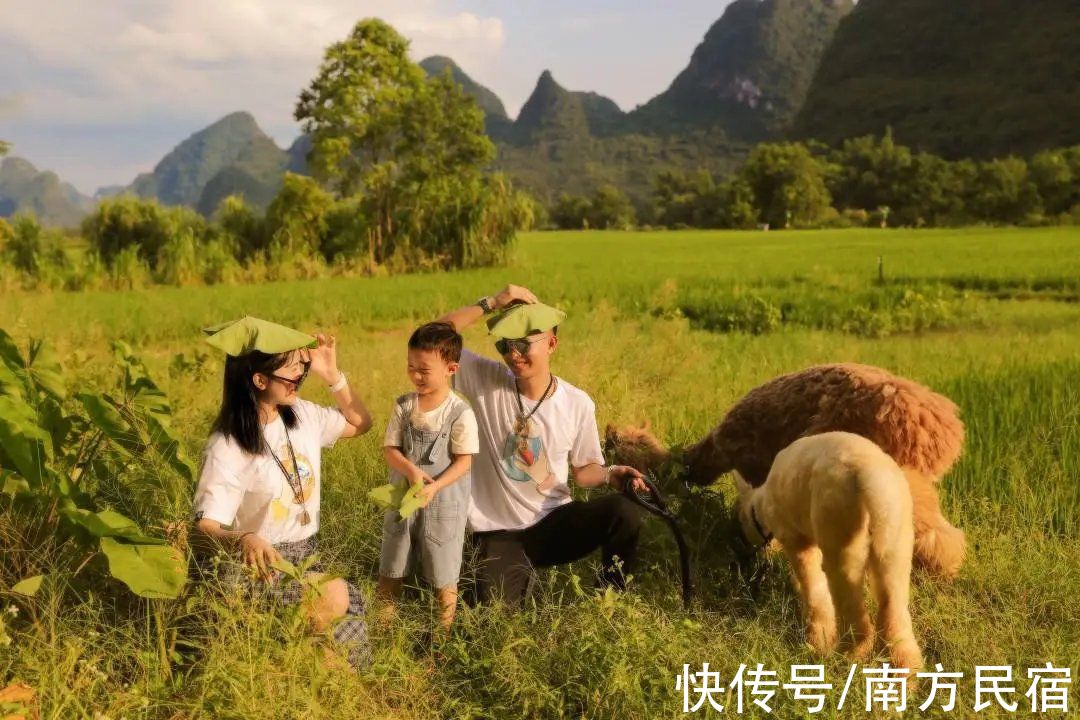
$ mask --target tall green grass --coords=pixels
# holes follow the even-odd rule
[[[1080,587],[1080,305],[1069,301],[1080,276],[1080,232],[1071,229],[977,231],[864,231],[776,233],[549,233],[522,237],[511,267],[451,274],[110,293],[7,295],[0,299],[0,324],[19,337],[44,336],[57,343],[82,389],[94,389],[109,370],[108,341],[120,336],[136,344],[169,395],[190,451],[197,455],[219,398],[221,359],[203,350],[198,327],[247,313],[338,334],[342,366],[375,412],[377,431],[334,448],[325,459],[323,547],[330,565],[371,593],[378,557],[379,512],[362,498],[385,477],[379,437],[396,395],[409,387],[404,372],[405,341],[413,325],[514,281],[567,308],[555,370],[594,396],[601,424],[650,421],[662,440],[676,446],[700,438],[738,397],[767,378],[815,363],[847,360],[877,364],[925,383],[958,402],[968,433],[964,456],[942,484],[945,513],[968,533],[970,555],[958,580],[947,584],[916,576],[911,611],[929,663],[964,672],[958,709],[936,717],[972,717],[974,665],[1011,664],[1018,671],[1050,661],[1080,671],[1075,596]],[[177,603],[128,599],[115,587],[81,588],[79,576],[58,576],[32,601],[0,593],[0,607],[17,606],[19,616],[2,615],[11,644],[0,648],[0,685],[19,680],[36,688],[42,717],[176,718],[327,717],[651,718],[684,716],[674,679],[684,664],[708,663],[729,679],[740,663],[762,663],[786,677],[790,664],[817,662],[804,645],[785,563],[778,557],[756,599],[732,575],[723,526],[733,494],[726,478],[713,494],[694,498],[681,509],[694,555],[698,602],[689,614],[680,608],[674,546],[662,524],[647,523],[641,567],[624,598],[594,593],[591,561],[545,577],[535,605],[516,615],[494,608],[463,610],[453,636],[431,646],[431,598],[416,592],[395,622],[372,626],[377,662],[358,676],[324,661],[324,645],[305,636],[289,613],[257,613],[238,598],[196,585]],[[192,489],[146,468],[103,489],[114,504],[149,526],[167,528],[186,521]],[[47,570],[50,559],[24,544],[28,522],[5,508],[0,514],[0,588],[10,587],[15,554]],[[695,307],[739,318],[738,299],[756,297],[781,311],[781,320],[762,329],[690,318]],[[888,300],[909,291],[945,301],[949,323],[904,325]],[[827,319],[859,312],[890,318],[890,332],[865,331]],[[860,687],[841,713],[825,711],[824,717],[865,717]],[[842,684],[848,666],[840,655],[825,661],[830,681]],[[783,690],[773,703],[776,717],[802,716]],[[469,345],[491,352],[481,329],[467,334]],[[321,389],[310,389],[311,399],[330,402]]]

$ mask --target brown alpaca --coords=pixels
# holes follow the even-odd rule
[[[734,470],[754,488],[764,483],[777,453],[798,438],[833,431],[851,432],[872,440],[897,462],[906,476],[914,503],[915,559],[930,570],[951,577],[957,573],[964,557],[964,533],[950,524],[941,513],[936,482],[956,461],[962,449],[964,430],[954,403],[924,386],[876,367],[857,364],[820,365],[772,379],[747,393],[705,438],[685,450],[683,458],[690,483],[709,485],[721,475]],[[637,460],[641,469],[658,469],[670,460],[667,452],[644,427],[619,430],[609,427],[607,441],[622,461]]]

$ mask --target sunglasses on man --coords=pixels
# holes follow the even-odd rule
[[[496,350],[502,355],[508,355],[512,350],[523,356],[528,355],[531,347],[531,345],[544,339],[542,336],[531,340],[525,338],[513,339],[509,339],[503,338],[496,341],[495,344]]]

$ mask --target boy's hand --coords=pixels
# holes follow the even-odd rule
[[[440,489],[440,486],[434,483],[434,481],[428,478],[429,481],[416,495],[423,500],[422,507],[426,507],[433,500]]]
[[[421,469],[414,466],[412,472],[409,476],[409,480],[412,485],[419,485],[426,486],[434,482],[433,478]]]

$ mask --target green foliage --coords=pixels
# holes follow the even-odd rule
[[[144,200],[128,195],[103,200],[92,214],[82,222],[82,235],[107,264],[123,250],[129,247],[137,247],[140,256],[156,270],[163,248],[180,235],[190,236],[192,242],[201,243],[207,232],[206,221],[191,209],[182,207],[166,208],[151,200]],[[175,248],[166,253],[175,253]]]
[[[319,186],[315,180],[309,177],[286,173],[280,191],[268,208],[266,219],[266,228],[272,243],[287,252],[314,254],[321,250],[327,231],[327,216],[334,202],[333,197]]]
[[[969,191],[967,209],[974,218],[985,222],[1018,223],[1041,210],[1041,203],[1035,184],[1029,179],[1026,161],[1020,158],[1011,157],[980,163]]]
[[[882,366],[933,388],[958,403],[967,431],[963,456],[939,485],[944,513],[967,533],[971,552],[957,581],[945,584],[914,574],[910,612],[928,664],[967,672],[980,657],[1072,667],[1080,632],[1072,609],[1080,582],[1080,406],[1076,330],[1080,313],[1080,231],[1074,228],[980,228],[961,229],[732,232],[556,232],[523,234],[513,253],[513,278],[568,310],[554,369],[595,398],[600,425],[650,422],[663,444],[676,448],[704,436],[736,399],[771,376],[842,359]],[[0,672],[36,688],[40,716],[265,717],[372,717],[426,719],[466,717],[683,718],[675,675],[706,660],[728,679],[741,663],[761,663],[783,675],[792,664],[817,663],[808,650],[787,563],[774,555],[766,582],[754,598],[728,569],[724,527],[734,495],[728,478],[710,493],[669,492],[691,545],[698,599],[689,613],[679,605],[677,561],[666,526],[646,517],[639,547],[641,564],[625,596],[594,592],[595,558],[543,575],[535,602],[518,611],[461,606],[453,631],[428,645],[436,608],[426,591],[405,597],[393,622],[370,624],[375,664],[357,674],[328,659],[326,640],[308,636],[302,615],[253,603],[249,595],[211,582],[186,585],[181,602],[143,601],[104,579],[108,559],[99,554],[72,579],[71,570],[85,555],[39,543],[27,516],[0,508],[0,591],[35,575],[46,575],[35,597],[2,595]],[[198,327],[253,307],[275,307],[280,323],[335,329],[342,366],[362,387],[379,426],[408,381],[400,371],[404,338],[420,318],[433,317],[507,282],[505,268],[482,268],[445,274],[325,279],[320,282],[53,295],[0,294],[0,314],[55,340],[73,390],[112,395],[108,343],[116,336],[134,341],[160,378],[179,350],[187,355],[168,384],[175,432],[191,451],[201,446],[220,398],[220,356],[201,361],[194,339]],[[380,447],[367,439],[340,443],[324,456],[320,548],[329,570],[356,583],[365,597],[373,596],[383,514],[363,497],[386,476]],[[115,508],[150,535],[189,518],[194,483],[172,482],[167,493],[146,489],[175,474],[150,461],[123,473],[94,509]],[[718,299],[757,296],[784,314],[780,327],[765,333],[702,331],[676,311],[679,301],[712,292]],[[838,322],[868,303],[877,317],[897,318],[904,290],[924,296],[907,300],[908,311],[930,316],[940,296],[958,313],[950,324],[919,333],[815,326],[808,321],[836,310]],[[866,718],[862,682],[855,682],[838,719]],[[842,685],[851,661],[840,654],[824,660],[829,680]],[[952,718],[980,718],[970,707],[974,684],[966,683]],[[781,690],[772,714],[791,718],[803,708]],[[482,328],[472,328],[466,342],[480,353],[492,353]],[[921,684],[907,699],[913,708],[929,691]],[[877,256],[884,255],[886,284],[877,283]],[[323,389],[304,386],[312,400],[324,401]],[[672,312],[653,317],[654,304]]]
[[[347,40],[331,45],[326,51],[317,76],[300,95],[294,117],[303,124],[304,131],[313,137],[309,162],[316,177],[331,182],[341,195],[350,196],[363,189],[392,188],[398,159],[407,152],[410,138],[404,129],[410,120],[407,116],[411,105],[424,86],[424,72],[408,59],[408,42],[383,20],[367,19],[357,23]]]
[[[126,290],[137,289],[150,284],[152,277],[149,265],[140,252],[140,246],[136,244],[125,247],[116,254],[109,266],[109,273],[112,286],[117,288]]]
[[[795,136],[837,144],[848,138],[881,132],[891,125],[899,142],[952,159],[967,157],[984,159],[1014,154],[1030,155],[1042,149],[1080,144],[1080,126],[1073,120],[1080,115],[1080,66],[1071,60],[1080,54],[1080,14],[1071,0],[1043,0],[1018,4],[1009,0],[904,0],[862,0],[841,23],[823,56],[794,128]]]
[[[761,221],[776,227],[806,226],[816,224],[824,215],[832,200],[825,183],[826,169],[823,162],[811,154],[805,145],[794,143],[762,144],[755,147],[738,174],[752,191]]]
[[[10,264],[16,269],[30,275],[37,275],[39,268],[39,264],[44,254],[43,229],[32,216],[24,215],[14,217],[14,225],[8,238],[3,247],[6,262]]]
[[[563,194],[551,212],[551,219],[556,227],[566,229],[624,229],[634,226],[635,210],[628,198],[612,184],[600,185],[591,197],[580,197]]]
[[[260,219],[242,197],[237,195],[230,195],[222,200],[214,214],[214,222],[220,238],[226,247],[234,248],[238,259],[247,259],[267,246],[267,235],[264,222]]]
[[[189,483],[195,475],[171,429],[169,405],[142,365],[122,343],[116,346],[116,358],[124,374],[115,394],[79,393],[73,400],[68,397],[65,377],[55,352],[44,342],[32,340],[25,356],[6,332],[0,329],[0,472],[4,477],[2,503],[34,525],[41,551],[62,551],[73,541],[71,567],[86,565],[85,551],[102,551],[108,559],[110,573],[137,594],[146,597],[176,597],[186,582],[186,564],[181,554],[160,539],[145,535],[134,521],[109,508],[100,509],[98,493],[103,484],[129,472],[132,465],[160,464],[154,471],[176,473]],[[25,562],[12,558],[3,563],[5,572],[25,573]]]
[[[519,204],[505,180],[484,178],[482,170],[493,158],[494,148],[483,132],[483,114],[449,72],[429,77],[408,59],[406,40],[380,20],[359,21],[349,38],[328,48],[318,75],[301,95],[295,113],[312,139],[309,159],[316,177],[331,184],[346,205],[332,213],[333,198],[313,184],[287,178],[280,197],[280,209],[302,208],[304,226],[293,229],[274,201],[267,220],[282,247],[321,250],[324,257],[366,255],[369,267],[389,263],[392,268],[465,267],[494,262],[501,257],[519,224],[507,229],[505,221],[518,215],[511,209]],[[293,240],[302,230],[307,233],[297,244]]]

